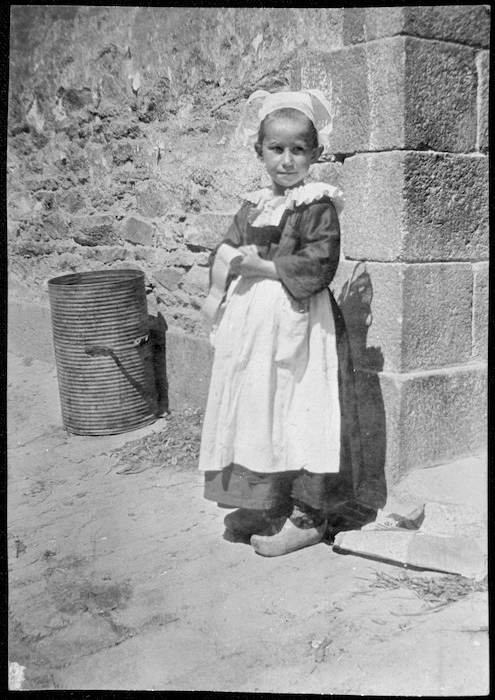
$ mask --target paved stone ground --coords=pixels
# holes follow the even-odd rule
[[[450,605],[424,599],[399,581],[401,576],[420,581],[443,581],[442,574],[407,571],[393,565],[335,552],[325,543],[273,560],[257,556],[249,546],[223,540],[222,511],[203,499],[200,473],[166,465],[134,474],[118,474],[112,451],[128,441],[161,429],[162,422],[125,435],[89,438],[69,434],[62,430],[55,368],[26,356],[10,355],[8,370],[8,517],[9,571],[9,661],[25,667],[22,689],[123,689],[202,690],[295,693],[436,696],[483,695],[488,693],[488,639],[487,592],[474,592]],[[402,483],[389,505],[406,514],[416,503],[433,498],[475,501],[484,509],[486,492],[484,459],[474,459],[412,475]],[[398,585],[380,587],[387,577]]]

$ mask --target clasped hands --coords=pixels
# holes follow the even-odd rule
[[[279,279],[274,262],[261,258],[258,253],[257,245],[245,245],[238,248],[239,252],[243,257],[233,260],[231,266],[231,271],[236,274],[246,277],[263,277],[271,279]]]

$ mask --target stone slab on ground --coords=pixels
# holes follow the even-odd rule
[[[395,530],[356,530],[338,533],[335,539],[335,549],[379,560],[383,560],[432,571],[446,572],[477,580],[483,580],[487,574],[487,558],[473,538],[429,535],[420,532]]]
[[[386,510],[393,510],[411,505],[415,506],[430,502],[434,502],[450,504],[470,504],[478,508],[482,517],[486,516],[487,508],[488,478],[487,454],[473,455],[447,463],[424,469],[420,469],[410,472],[394,489],[387,501]]]

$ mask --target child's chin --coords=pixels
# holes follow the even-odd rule
[[[280,188],[287,189],[292,189],[299,186],[303,184],[304,178],[299,178],[299,179],[292,183],[288,177],[286,181],[280,180],[276,181],[276,183]]]

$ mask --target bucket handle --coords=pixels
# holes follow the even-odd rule
[[[155,407],[153,402],[150,398],[149,394],[134,378],[123,365],[113,349],[107,346],[101,345],[96,345],[92,346],[86,346],[84,350],[87,355],[94,356],[110,356],[125,377],[138,392],[142,397],[150,406],[155,411]],[[131,345],[137,347],[149,340],[149,334],[136,338]]]
[[[86,354],[93,356],[110,356],[114,357],[115,353],[113,349],[105,346],[94,345],[96,346],[87,346],[84,350]]]

